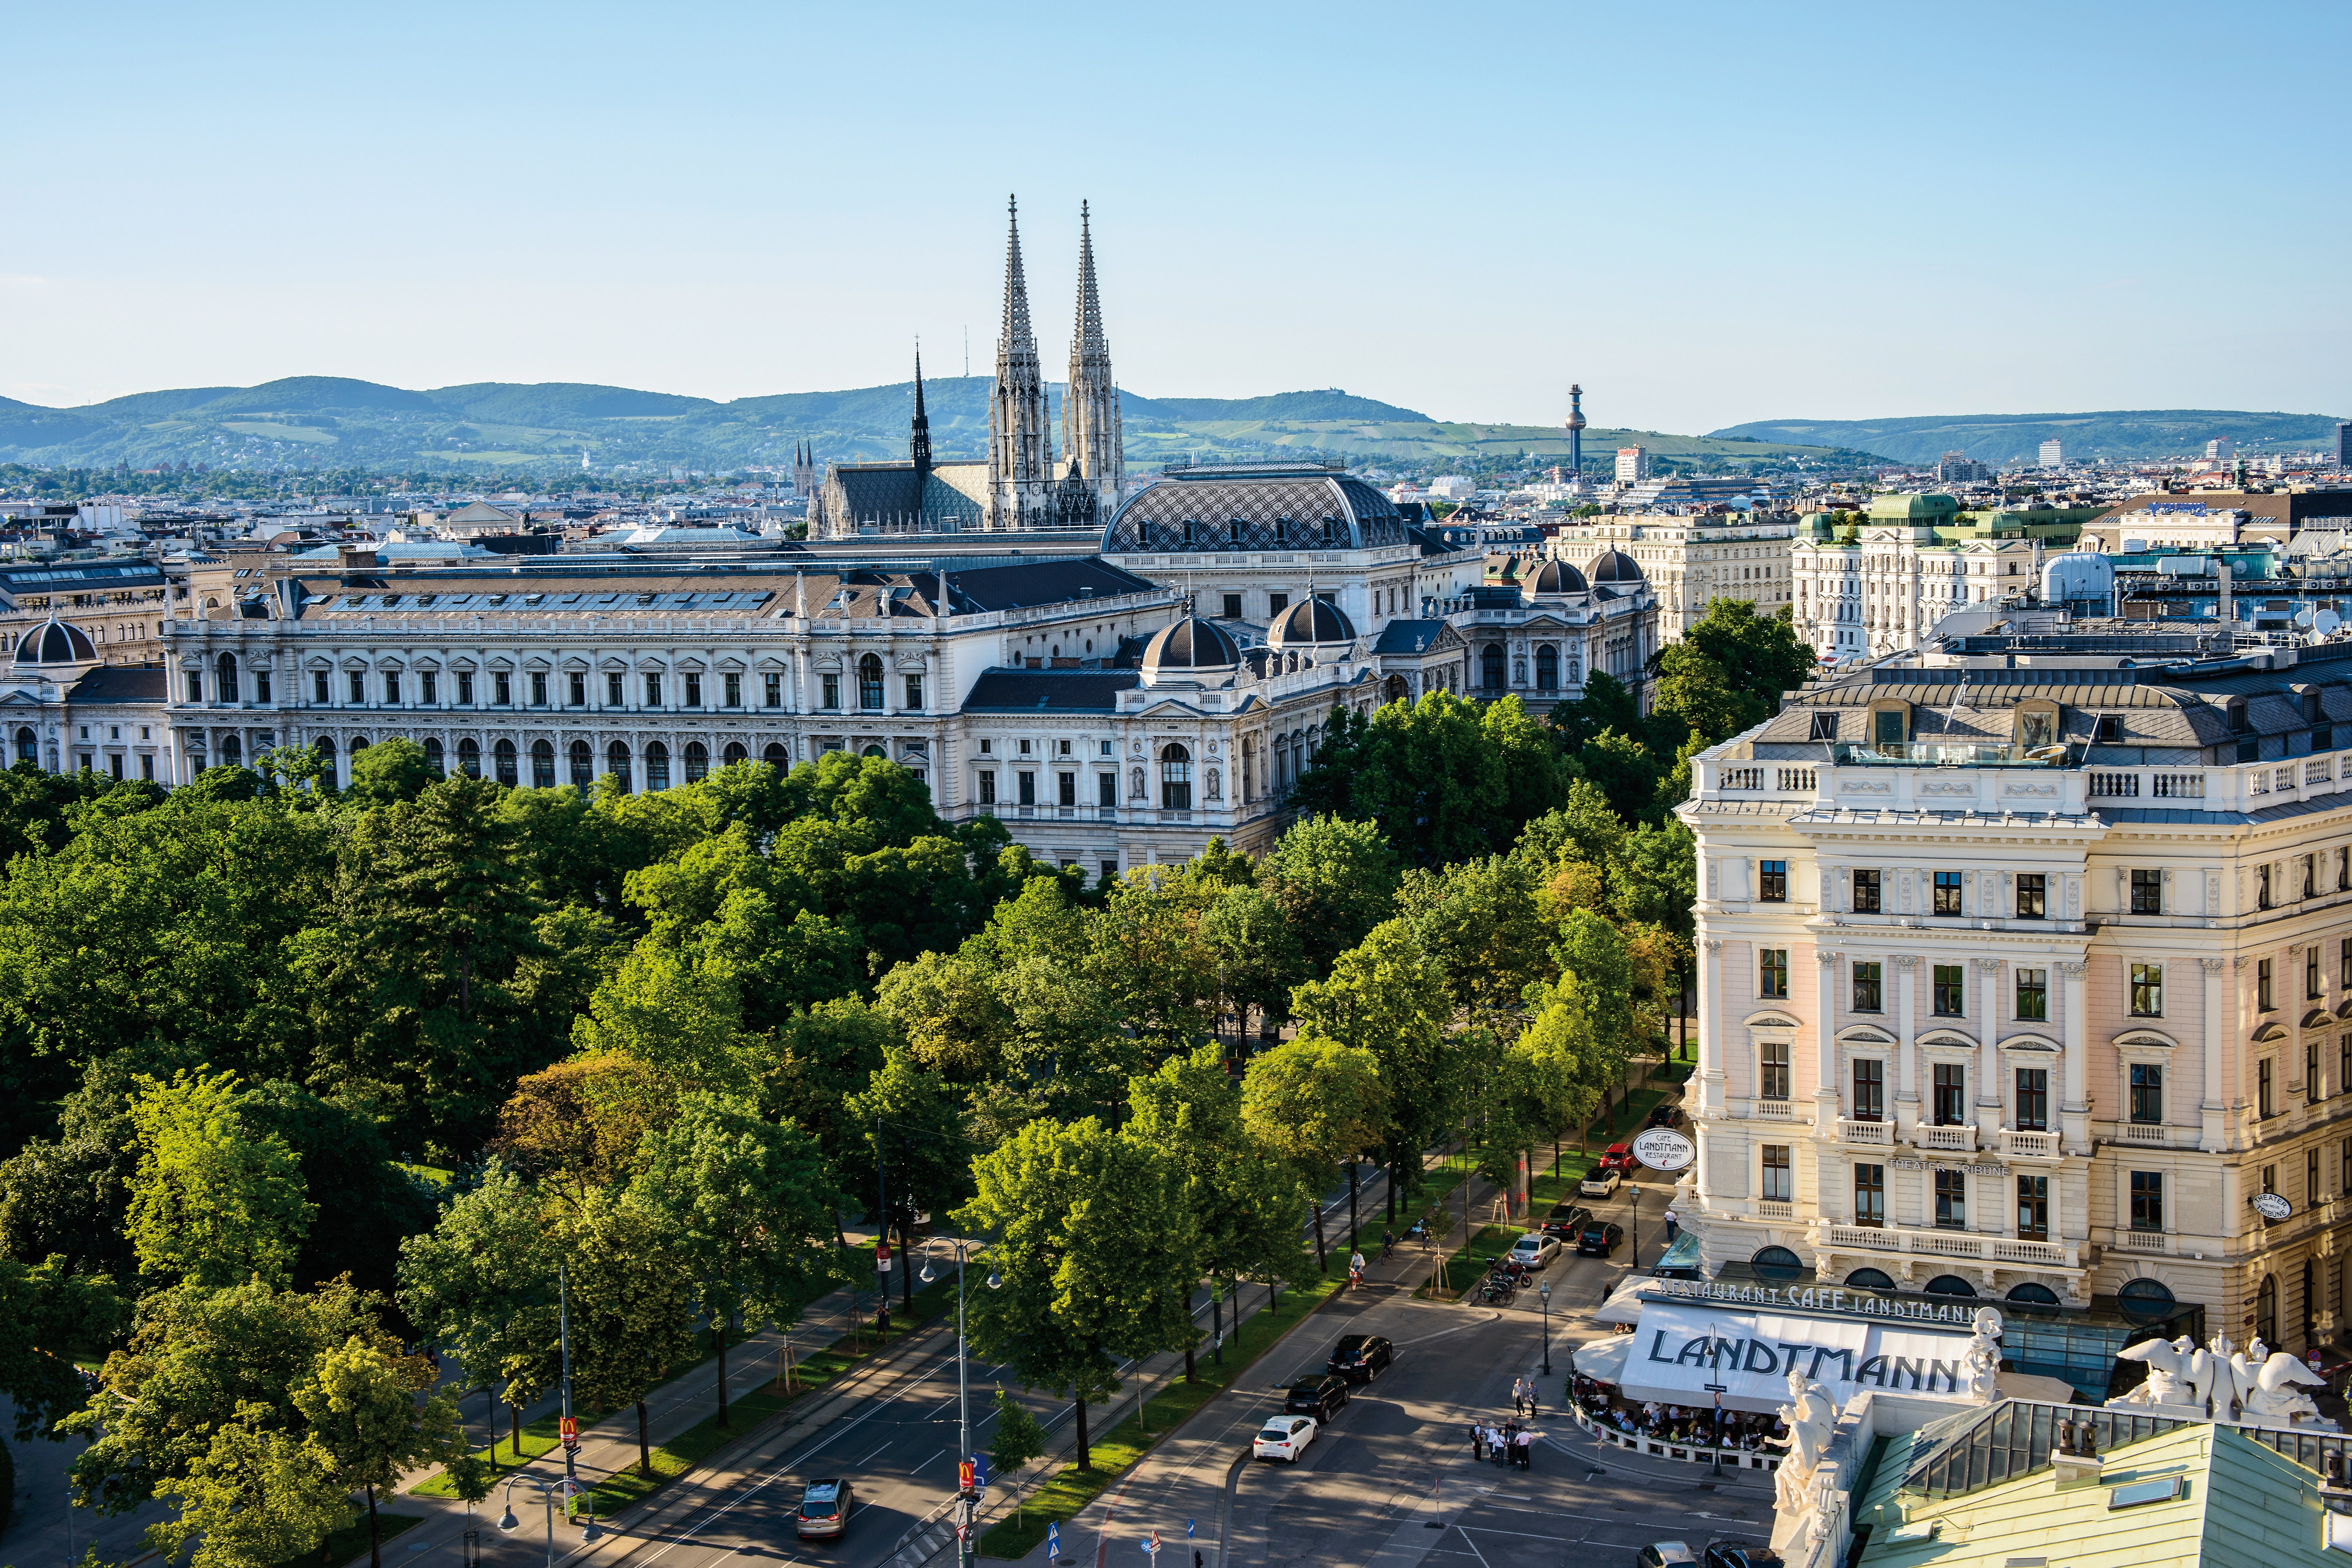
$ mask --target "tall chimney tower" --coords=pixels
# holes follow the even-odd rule
[[[1580,479],[1581,466],[1581,436],[1588,424],[1580,408],[1581,385],[1572,384],[1570,390],[1571,412],[1566,423],[1570,447],[1570,465],[1572,473]]]

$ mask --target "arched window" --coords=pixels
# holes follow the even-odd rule
[[[1160,753],[1162,794],[1161,809],[1172,811],[1189,811],[1192,806],[1192,763],[1188,750],[1181,744],[1170,743]]]
[[[860,758],[887,759],[887,753],[881,746],[875,744],[868,744],[860,751]]]
[[[1498,644],[1488,644],[1485,648],[1482,656],[1484,685],[1486,689],[1499,691],[1505,689],[1505,658],[1503,647]]]
[[[2315,1345],[2318,1341],[2316,1319],[2315,1287],[2315,1265],[2307,1258],[2302,1266],[2301,1329],[2303,1340],[2306,1346]]]
[[[1771,1283],[1782,1283],[1799,1278],[1804,1271],[1803,1262],[1792,1249],[1778,1246],[1769,1246],[1753,1254],[1750,1261],[1759,1278]]]
[[[445,771],[445,755],[443,742],[437,738],[428,737],[423,742],[428,770],[436,776],[441,776]]]
[[[240,738],[233,732],[223,734],[219,745],[219,758],[221,765],[233,766],[239,765],[242,760]]]
[[[2011,1302],[2052,1306],[2060,1305],[2060,1298],[2047,1287],[2035,1282],[2025,1282],[2013,1287],[2007,1294],[2006,1299]]]
[[[31,727],[18,727],[15,736],[16,756],[18,762],[38,764],[38,742],[36,731]]]
[[[2118,1305],[2126,1315],[2140,1321],[2150,1321],[2169,1317],[2177,1305],[2174,1292],[2160,1280],[2141,1277],[2126,1282],[2117,1291]]]
[[[499,784],[513,786],[519,783],[517,749],[510,739],[501,738],[495,742],[493,750],[496,779]]]
[[[312,743],[314,753],[321,765],[323,782],[329,784],[338,784],[337,749],[332,740],[327,737],[320,737]]]
[[[666,744],[658,741],[648,742],[646,752],[648,790],[656,791],[667,790],[670,785],[670,759]]]
[[[709,752],[706,745],[699,741],[689,741],[683,749],[684,782],[690,784],[700,782],[709,774]]]
[[[590,744],[583,740],[576,740],[570,743],[568,751],[570,783],[580,789],[590,788],[593,781],[593,754]]]
[[[771,742],[764,749],[763,759],[769,765],[781,773],[789,768],[789,758],[786,747],[782,742]]]
[[[1896,1289],[1895,1280],[1883,1270],[1864,1267],[1853,1271],[1847,1276],[1844,1283],[1850,1287],[1882,1292],[1892,1292]]]
[[[1559,660],[1556,646],[1546,644],[1538,646],[1536,653],[1537,686],[1539,690],[1557,690],[1559,686]]]
[[[2274,1276],[2265,1276],[2258,1289],[2255,1319],[2255,1332],[2273,1351],[2278,1350],[2280,1342],[2277,1332],[2277,1283]]]
[[[459,770],[468,777],[479,779],[482,775],[479,744],[474,738],[467,737],[460,740],[458,743]]]
[[[864,710],[879,710],[884,707],[883,667],[879,657],[870,653],[860,658],[857,664],[859,707]]]
[[[218,656],[216,662],[216,700],[223,702],[236,702],[238,699],[240,691],[236,659],[235,654],[225,652]]]
[[[1925,1293],[1942,1296],[1973,1298],[1978,1293],[1967,1280],[1957,1276],[1944,1275],[1930,1280],[1925,1288]]]
[[[540,788],[553,788],[556,782],[554,749],[551,742],[543,738],[531,744],[532,786]]]
[[[731,766],[748,760],[748,749],[740,742],[729,742],[722,752],[722,766]]]
[[[606,755],[606,767],[608,774],[614,779],[615,788],[622,794],[629,794],[631,787],[631,754],[626,744],[619,740],[609,743]]]

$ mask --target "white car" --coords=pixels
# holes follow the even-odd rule
[[[1560,1243],[1550,1236],[1538,1232],[1523,1236],[1513,1245],[1509,1256],[1510,1261],[1538,1269],[1545,1268],[1561,1250]]]
[[[1605,1198],[1612,1196],[1622,1183],[1622,1176],[1614,1170],[1594,1171],[1582,1179],[1578,1189],[1580,1196],[1594,1198]]]
[[[1284,1459],[1295,1464],[1318,1434],[1318,1423],[1311,1417],[1284,1415],[1270,1417],[1253,1441],[1252,1458]]]

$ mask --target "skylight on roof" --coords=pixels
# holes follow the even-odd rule
[[[2184,1495],[2186,1488],[2185,1476],[2174,1475],[2111,1489],[2108,1508],[2113,1510],[2175,1500]]]

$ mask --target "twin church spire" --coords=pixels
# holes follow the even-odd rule
[[[1004,296],[990,409],[989,525],[992,528],[1051,528],[1091,525],[1116,507],[1123,475],[1119,417],[1096,279],[1088,208],[1082,203],[1082,230],[1076,321],[1063,410],[1067,473],[1055,475],[1046,387],[1032,323],[1024,273],[1015,200],[1010,205]]]

